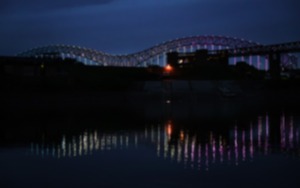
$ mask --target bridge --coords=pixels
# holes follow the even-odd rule
[[[300,41],[294,42],[271,45],[262,45],[258,43],[243,39],[221,36],[191,36],[168,41],[156,45],[148,49],[135,53],[124,55],[117,55],[109,54],[104,52],[77,46],[65,45],[52,45],[34,48],[16,55],[21,57],[52,58],[61,58],[63,59],[68,58],[75,59],[87,65],[110,66],[144,67],[151,65],[166,66],[166,57],[168,52],[177,52],[184,53],[193,52],[197,50],[204,49],[208,50],[212,52],[217,51],[223,51],[229,54],[229,63],[234,64],[240,61],[244,61],[260,70],[268,70],[270,65],[270,60],[273,61],[271,54],[277,54],[277,59],[279,58],[280,65],[284,67],[294,67],[297,63],[297,58],[289,53],[300,52]]]

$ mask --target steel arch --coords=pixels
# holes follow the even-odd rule
[[[56,57],[67,58],[65,57],[76,59],[87,64],[91,63],[90,64],[106,66],[143,66],[148,61],[157,56],[166,54],[167,52],[174,51],[178,51],[178,49],[188,47],[193,47],[193,49],[199,49],[199,48],[211,50],[216,47],[219,49],[228,49],[243,48],[252,47],[260,44],[254,42],[242,39],[223,36],[218,36],[208,35],[206,36],[193,36],[181,38],[164,42],[142,51],[135,53],[127,55],[117,55],[109,54],[104,52],[77,46],[65,45],[52,45],[31,49],[21,53],[17,56],[28,57],[37,57],[41,58],[46,57]]]

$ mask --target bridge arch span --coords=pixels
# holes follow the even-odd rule
[[[161,43],[150,48],[134,53],[126,55],[119,55],[109,54],[104,52],[82,47],[77,46],[65,45],[52,45],[35,48],[18,54],[18,56],[27,57],[36,57],[40,58],[47,57],[56,57],[77,59],[77,60],[86,64],[105,66],[146,66],[150,64],[155,65],[164,66],[166,63],[166,53],[173,51],[182,52],[192,52],[201,49],[213,50],[230,49],[249,47],[259,45],[258,43],[243,39],[223,36],[205,35],[207,36],[194,36],[179,38]]]

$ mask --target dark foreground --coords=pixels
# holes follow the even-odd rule
[[[98,91],[24,91],[11,90],[2,92],[1,106],[0,171],[0,187],[152,187],[292,187],[299,187],[300,153],[300,117],[297,96],[288,90],[277,90],[276,95],[262,89],[259,85],[254,85],[248,92],[244,89],[233,87],[233,83],[224,83],[234,91],[234,96],[219,90],[220,83],[201,82],[193,85],[202,85],[197,89],[187,91],[186,82],[174,82],[171,89],[169,81],[160,85],[152,81],[141,91]]]

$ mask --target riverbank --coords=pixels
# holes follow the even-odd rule
[[[274,108],[289,109],[297,109],[300,102],[300,90],[291,83],[277,83],[282,85],[276,85],[272,82],[252,81],[243,81],[229,80],[225,81],[211,80],[202,81],[198,80],[153,80],[151,81],[145,81],[133,82],[130,89],[118,91],[99,91],[92,89],[77,89],[44,87],[38,88],[16,88],[1,91],[1,107],[4,114],[41,113],[41,112],[59,114],[110,114],[134,114],[156,119],[155,118],[163,116],[173,116],[179,118],[215,116],[238,116],[244,113],[263,111]]]

